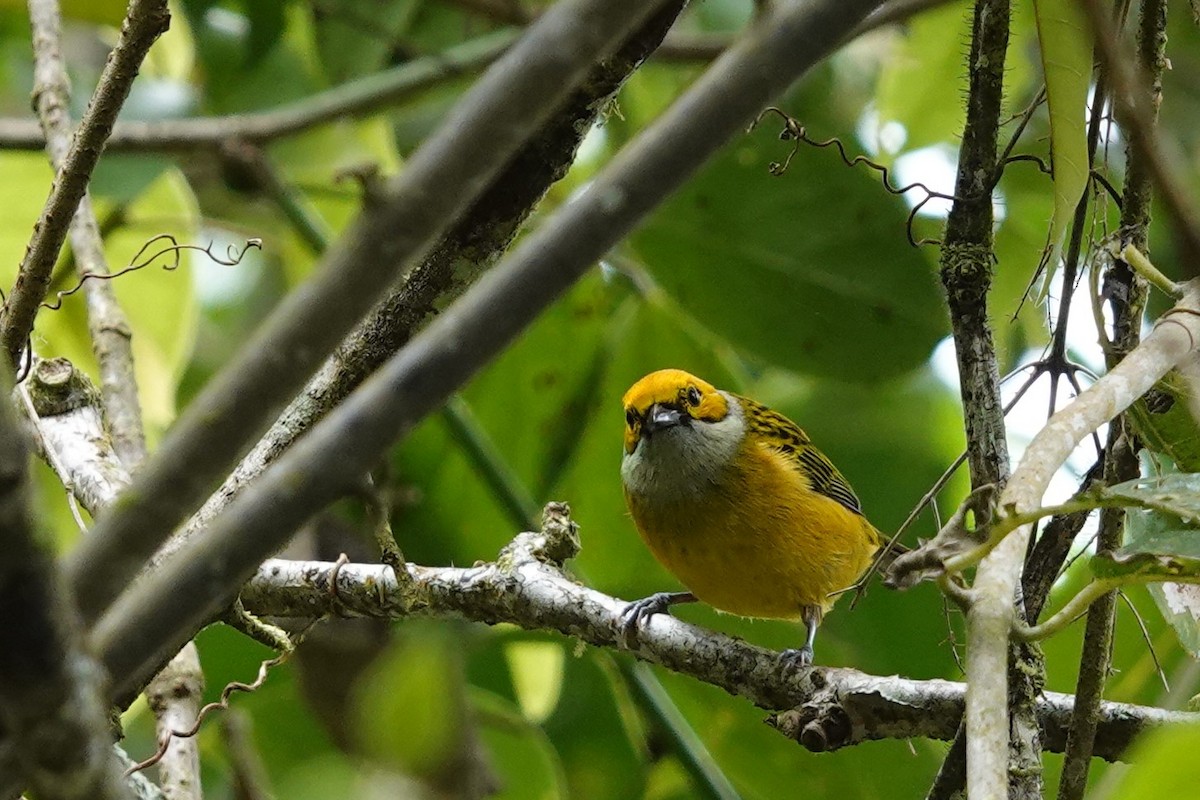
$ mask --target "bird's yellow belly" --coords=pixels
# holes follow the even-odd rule
[[[629,505],[640,534],[659,561],[701,600],[721,610],[748,617],[797,619],[806,605],[828,609],[836,598],[830,594],[852,585],[869,564],[879,542],[874,528],[862,517],[833,500],[816,493],[787,473],[776,474],[769,463],[735,472],[721,486],[713,486],[698,497],[663,502],[630,494]],[[756,488],[747,492],[746,480]]]

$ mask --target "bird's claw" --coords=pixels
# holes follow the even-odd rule
[[[812,666],[814,651],[811,645],[807,644],[798,649],[793,648],[785,650],[780,654],[781,666],[785,674],[789,675]]]
[[[627,644],[635,638],[638,628],[654,615],[668,613],[673,599],[672,593],[666,592],[659,592],[646,597],[629,603],[621,613],[618,622],[618,629],[623,641]]]

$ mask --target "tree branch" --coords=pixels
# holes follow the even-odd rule
[[[1117,596],[1115,591],[1102,598],[1089,609],[1076,692],[1077,700],[1058,790],[1058,800],[1082,800],[1086,790],[1100,702],[1111,665],[1112,638]],[[1113,317],[1113,333],[1106,355],[1110,369],[1139,343],[1148,291],[1145,281],[1138,280],[1128,266],[1117,260],[1105,275],[1104,296],[1108,298]],[[1166,61],[1166,4],[1164,0],[1147,0],[1141,4],[1138,43],[1138,60],[1150,99],[1149,134],[1155,137],[1161,93],[1161,83]],[[1131,141],[1126,144],[1126,183],[1123,194],[1120,230],[1123,241],[1146,253],[1151,206],[1150,172],[1141,151]],[[1105,460],[1105,480],[1108,486],[1136,478],[1141,473],[1129,414],[1123,414],[1110,425]],[[1123,509],[1102,510],[1096,552],[1111,552],[1121,545],[1126,517]]]
[[[583,587],[562,571],[558,562],[575,551],[565,505],[550,504],[542,533],[522,533],[502,551],[497,561],[468,568],[408,566],[408,578],[398,582],[389,566],[269,559],[243,588],[241,599],[251,613],[305,619],[325,614],[392,619],[414,616],[454,616],[489,624],[510,623],[532,630],[554,630],[597,647],[620,648],[619,621],[627,602]],[[704,630],[666,615],[658,615],[642,628],[629,650],[637,657],[716,686],[768,710],[788,709],[770,719],[772,725],[810,750],[821,753],[876,739],[922,737],[946,740],[954,736],[964,709],[966,688],[962,683],[940,680],[915,681],[896,676],[878,677],[848,669],[818,667],[792,675],[780,668],[779,654],[717,632]],[[1096,756],[1119,760],[1135,736],[1150,728],[1196,720],[1200,715],[1114,703],[1103,704]],[[1070,696],[1047,691],[1036,704],[1039,720],[1046,730],[1045,748],[1058,753],[1064,746],[1073,703]],[[329,583],[336,573],[336,593]]]
[[[1156,125],[1157,105],[1151,87],[1136,77],[1139,62],[1125,54],[1111,18],[1111,10],[1099,0],[1085,0],[1082,5],[1095,33],[1097,55],[1113,87],[1114,109],[1123,130],[1128,133],[1131,143],[1141,162],[1141,167],[1151,175],[1164,208],[1174,224],[1174,231],[1181,247],[1180,267],[1191,277],[1200,273],[1200,212],[1188,193],[1177,180],[1175,166],[1182,157],[1177,147],[1164,141]]]
[[[13,776],[29,782],[40,796],[52,800],[117,800],[128,796],[113,754],[104,699],[103,671],[82,644],[82,629],[69,604],[65,584],[45,543],[35,533],[26,443],[12,406],[11,379],[6,371],[0,369],[0,725],[11,748],[9,755],[18,775]]]
[[[1183,301],[1161,317],[1148,337],[1119,364],[1050,419],[1029,446],[1000,498],[1000,508],[1020,514],[1037,507],[1052,476],[1084,437],[1125,410],[1169,370],[1193,354],[1200,337],[1200,284],[1188,283]],[[1026,524],[1006,537],[980,562],[973,590],[975,599],[968,614],[969,647],[968,677],[971,689],[966,700],[971,796],[990,797],[1006,781],[1008,728],[1006,667],[1009,639],[1014,617],[1012,599],[1032,527]]]
[[[562,570],[560,562],[574,555],[578,543],[565,507],[552,503],[543,534],[521,534],[494,562],[465,569],[410,566],[402,583],[386,565],[272,559],[261,566],[242,590],[241,600],[253,614],[310,619],[327,614],[352,618],[400,619],[415,615],[460,617],[488,623],[508,622],[539,630],[552,629],[599,646],[619,648],[615,629],[626,602],[583,587]],[[911,681],[895,677],[875,677],[852,670],[816,668],[809,674],[787,677],[779,669],[778,654],[662,616],[643,628],[634,649],[637,656],[721,687],[770,710],[789,709],[777,717],[776,728],[812,749],[831,750],[873,739],[922,735],[942,739],[952,738],[963,712],[965,685],[946,681]],[[122,468],[112,451],[97,461],[95,444],[78,427],[73,409],[43,418],[47,438],[59,447],[58,460],[76,486],[103,486],[104,480],[88,480],[87,473]],[[1096,756],[1118,760],[1135,736],[1145,729],[1197,719],[1197,715],[1106,702],[1101,709]],[[1069,696],[1046,692],[1038,706],[1039,719],[1046,731],[1044,747],[1057,753],[1064,747],[1073,703]],[[330,578],[337,573],[337,593],[330,592]],[[30,386],[37,386],[41,364],[34,371]]]
[[[160,560],[205,526],[246,485],[258,475],[298,438],[412,338],[439,308],[446,307],[502,255],[549,187],[566,173],[585,134],[608,101],[637,66],[652,52],[685,4],[680,0],[673,0],[630,37],[617,52],[597,67],[559,111],[517,155],[484,193],[412,272],[354,329],[245,458],[185,526],[154,558]],[[290,205],[280,179],[261,151],[246,154],[261,185],[283,208]],[[319,221],[297,219],[304,210],[295,206],[287,215],[297,230],[321,230]],[[317,253],[327,249],[327,241],[313,241]]]
[[[189,405],[160,448],[142,468],[124,501],[111,508],[68,560],[68,572],[84,619],[96,619],[184,518],[198,506],[216,482],[379,296],[477,197],[600,57],[660,4],[623,0],[566,0],[555,5],[474,87],[381,195],[379,203],[366,209],[329,253],[319,273],[288,296],[236,358]]]
[[[131,334],[128,321],[115,298],[111,282],[102,279],[85,281],[84,290],[87,306],[89,332],[100,371],[104,414],[118,453],[132,468],[145,457],[145,440],[130,340]],[[64,167],[71,143],[71,125],[68,112],[70,95],[68,75],[61,54],[61,23],[57,0],[33,0],[30,5],[34,47],[34,87],[35,109],[46,138],[46,150],[55,171]],[[70,225],[69,232],[76,270],[81,277],[109,274],[102,241],[88,191],[85,189]]]
[[[35,361],[25,384],[35,418],[31,421],[36,431],[35,439],[44,457],[82,506],[95,518],[132,482],[127,465],[117,454],[100,420],[98,393],[87,377],[62,358]],[[203,675],[196,646],[189,641],[149,685],[146,695],[155,714],[156,730],[160,739],[171,731],[189,728],[198,712],[203,689]],[[158,765],[165,800],[195,800],[201,796],[198,743],[194,738],[175,739]]]
[[[341,85],[267,111],[211,117],[150,121],[123,121],[115,125],[105,148],[113,152],[185,152],[218,148],[230,141],[244,141],[261,144],[296,134],[318,125],[344,118],[356,118],[378,113],[389,106],[398,104],[450,79],[477,73],[501,56],[518,37],[519,31],[500,31],[471,40],[435,55],[425,57],[347,82]],[[0,119],[0,149],[40,149],[46,144],[36,120]]]
[[[313,513],[346,490],[346,481],[373,466],[386,447],[437,406],[512,339],[661,200],[796,76],[825,55],[836,41],[874,6],[873,0],[795,0],[759,25],[726,54],[655,124],[628,146],[590,185],[586,193],[564,207],[344,402],[291,448],[200,535],[123,594],[94,628],[96,645],[120,667],[114,670],[125,689],[146,678],[144,672],[163,657],[163,650],[193,634],[214,611],[231,601],[241,583]],[[134,529],[147,523],[135,516],[124,522]],[[118,503],[122,513],[140,504]]]
[[[151,45],[168,26],[170,17],[165,0],[132,0],[117,43],[110,55],[95,91],[67,152],[20,267],[16,281],[7,298],[0,321],[0,346],[11,364],[16,365],[31,333],[38,308],[48,288],[53,267],[77,208],[87,188],[92,173],[140,66]]]

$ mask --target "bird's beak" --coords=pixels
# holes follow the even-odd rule
[[[683,414],[677,409],[659,404],[654,404],[650,408],[646,418],[645,428],[647,433],[652,433],[683,424]]]

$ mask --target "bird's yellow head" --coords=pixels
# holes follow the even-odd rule
[[[689,425],[695,420],[713,423],[725,419],[730,410],[728,397],[704,380],[680,369],[665,369],[648,374],[633,385],[624,395],[625,425],[624,442],[626,454],[632,454],[642,439],[651,437],[654,433],[682,425]]]

